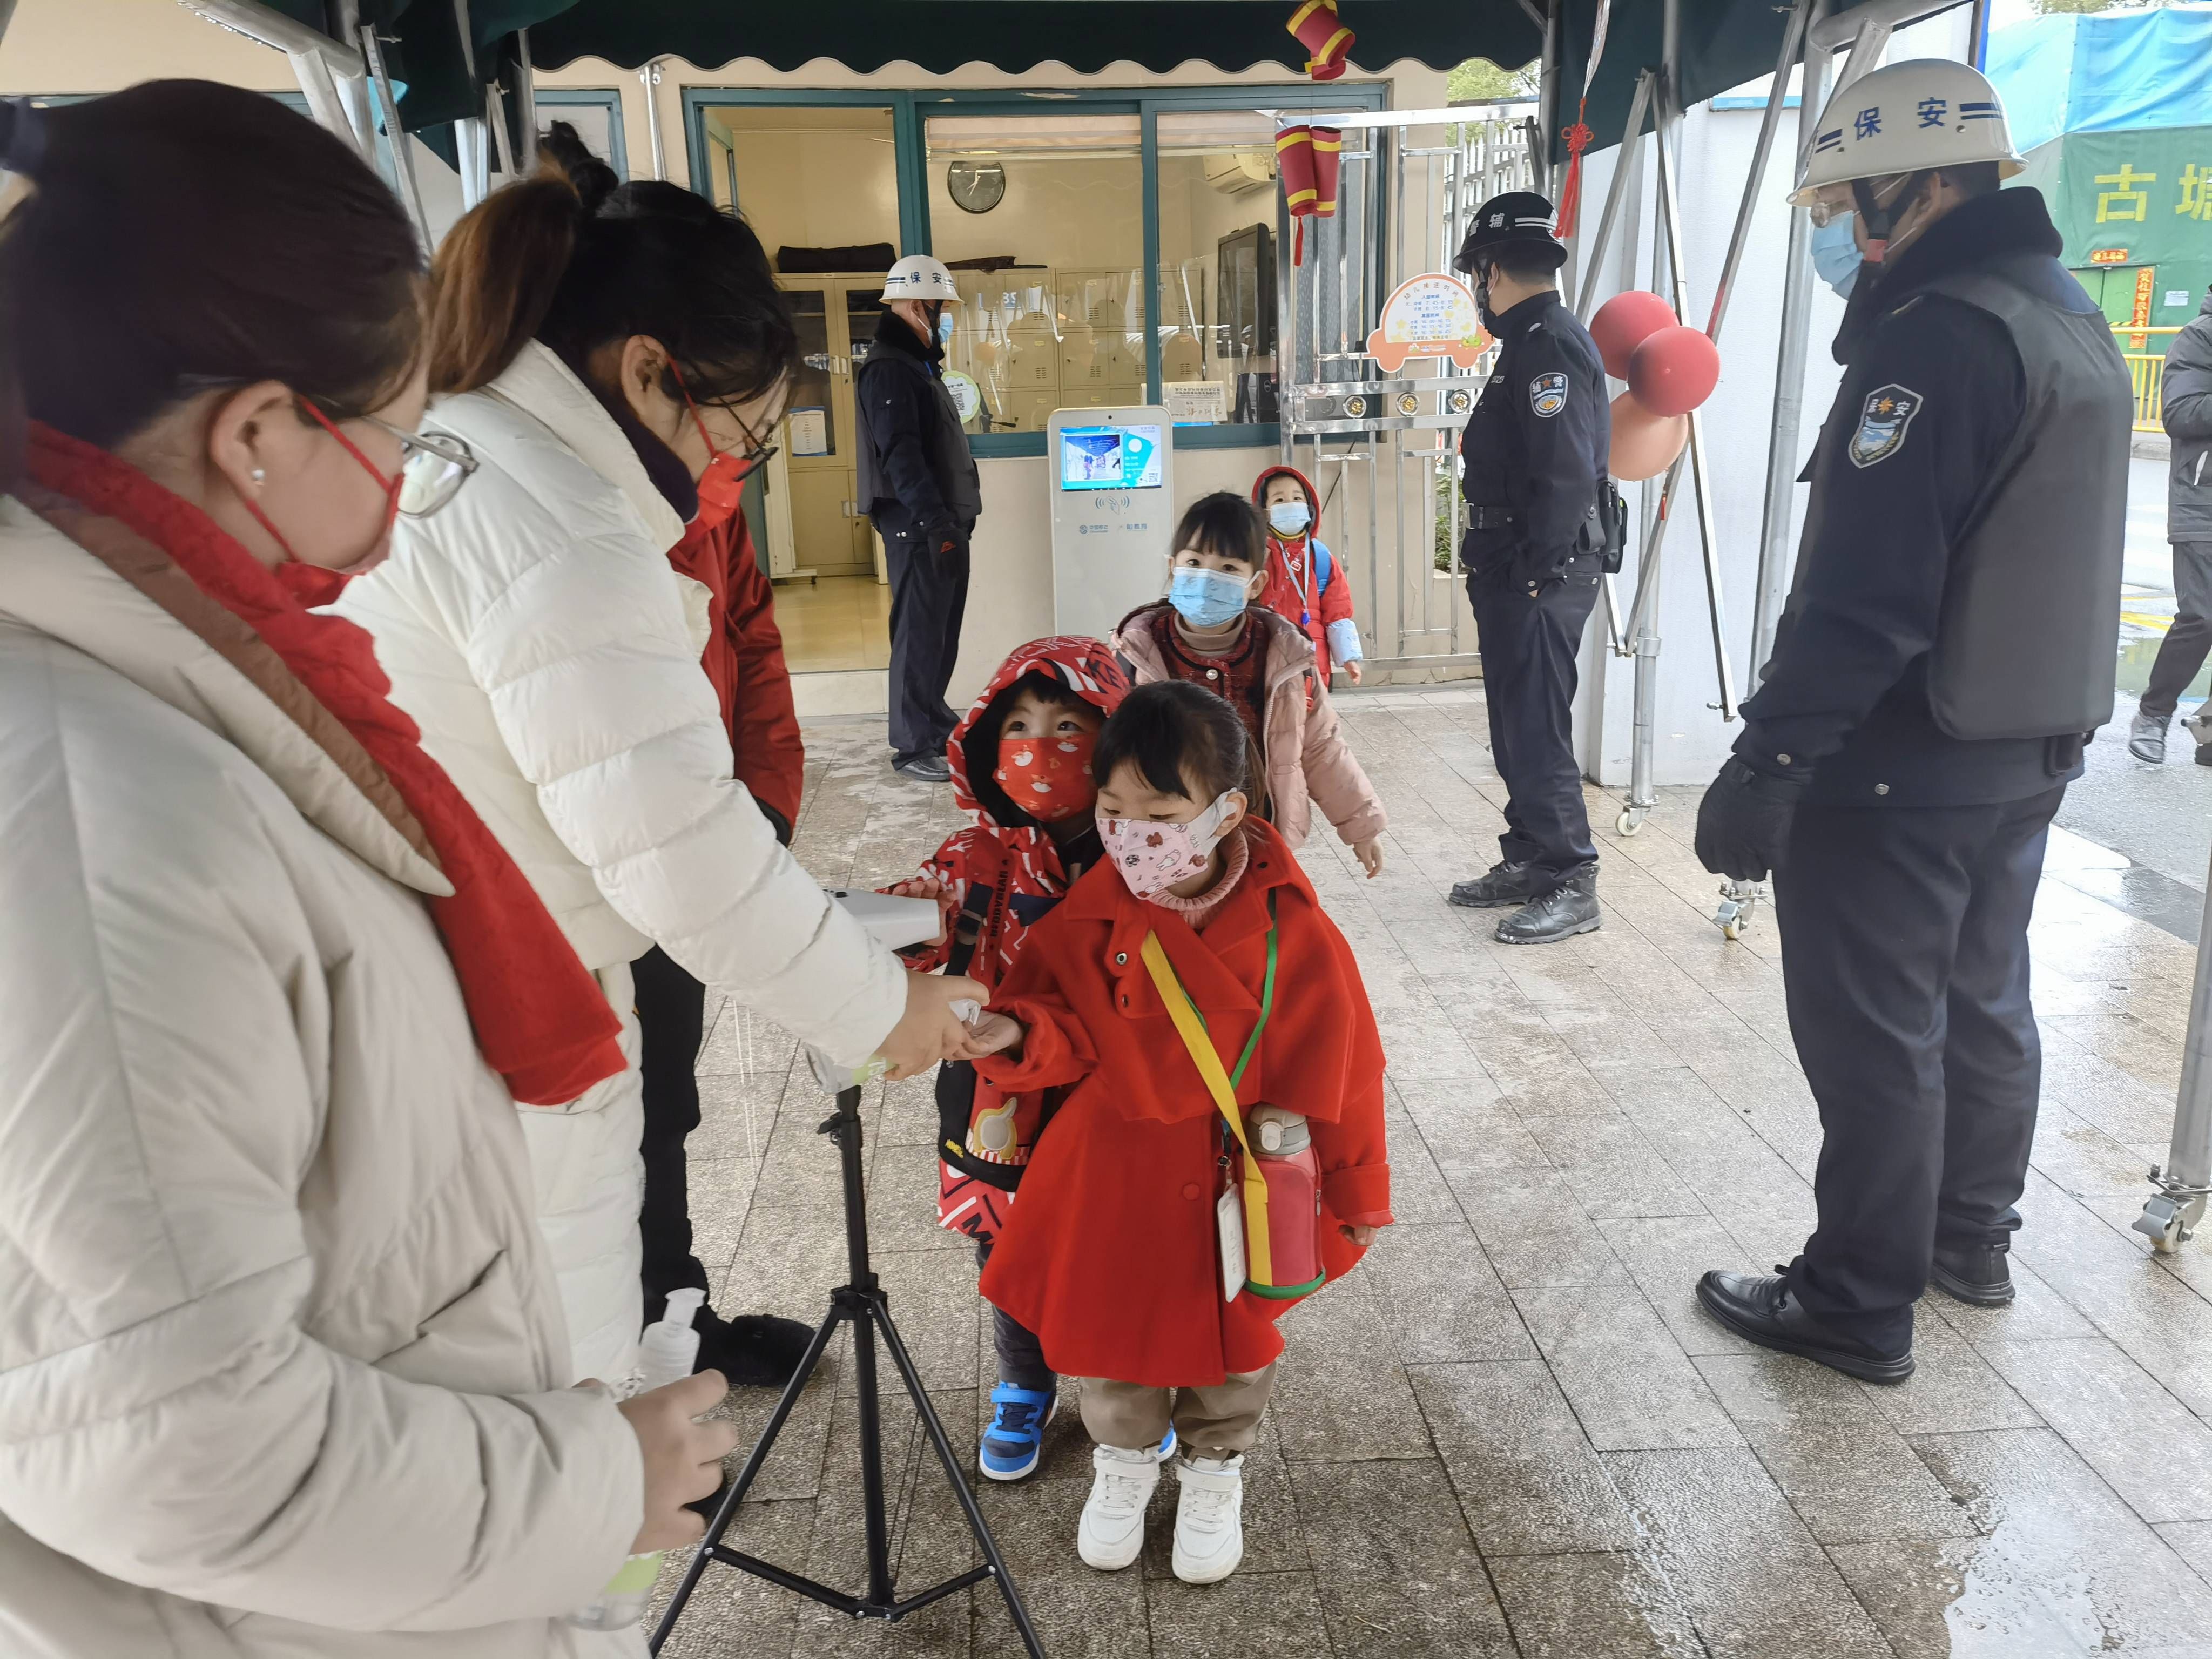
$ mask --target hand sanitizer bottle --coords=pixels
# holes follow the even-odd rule
[[[701,1336],[691,1322],[707,1297],[705,1290],[688,1288],[670,1292],[663,1318],[647,1327],[641,1343],[641,1379],[634,1392],[645,1392],[676,1382],[691,1375],[696,1364]],[[588,1630],[611,1631],[634,1626],[642,1618],[659,1575],[664,1552],[632,1555],[590,1606],[568,1616],[569,1624]]]

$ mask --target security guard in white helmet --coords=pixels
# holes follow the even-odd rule
[[[884,540],[891,597],[888,701],[889,733],[895,769],[917,782],[944,783],[951,775],[944,752],[957,718],[945,698],[955,666],[969,576],[969,541],[981,507],[979,479],[958,410],[944,380],[943,364],[958,294],[950,269],[929,255],[909,255],[891,267],[880,298],[886,308],[856,378],[858,498]]]
[[[1708,1312],[1746,1338],[1880,1382],[1911,1375],[1914,1304],[1928,1284],[1976,1305],[2011,1300],[2007,1256],[2034,1128],[2040,1072],[2026,934],[2050,825],[2090,733],[2112,710],[2131,409],[2130,381],[2101,311],[2057,261],[2062,241],[2037,191],[1998,189],[2019,168],[1997,95],[1980,73],[1957,63],[1914,60],[1880,69],[1838,91],[1822,116],[1796,201],[1820,224],[1850,214],[1864,258],[1836,352],[1846,373],[1809,465],[1811,491],[1796,578],[1762,688],[1743,704],[1744,730],[1699,811],[1695,848],[1707,869],[1741,879],[1774,876],[1791,1032],[1824,1125],[1814,1234],[1780,1274],[1705,1273],[1698,1291]]]
[[[1555,283],[1567,251],[1554,234],[1553,204],[1535,192],[1510,191],[1478,208],[1455,264],[1476,280],[1484,325],[1500,343],[1499,355],[1461,441],[1468,520],[1461,552],[1479,636],[1493,759],[1508,793],[1499,861],[1484,874],[1454,886],[1453,904],[1510,910],[1493,932],[1501,943],[1547,943],[1599,928],[1596,860],[1571,738],[1579,645],[1597,595],[1605,548],[1597,507],[1612,495],[1606,478],[1611,421],[1602,359],[1587,331],[1564,302]]]

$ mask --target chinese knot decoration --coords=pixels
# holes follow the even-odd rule
[[[1295,223],[1293,265],[1302,264],[1304,218],[1334,216],[1341,163],[1341,134],[1339,129],[1300,124],[1281,128],[1276,135],[1278,168],[1288,213]]]
[[[1304,69],[1315,82],[1328,82],[1342,76],[1346,66],[1346,55],[1357,39],[1352,31],[1340,22],[1335,0],[1304,0],[1287,21],[1285,27],[1306,48],[1310,56]]]

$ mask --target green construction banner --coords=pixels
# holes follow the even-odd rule
[[[2118,321],[2140,320],[2154,326],[2180,325],[2194,318],[2212,276],[2212,126],[2069,134],[2032,151],[2020,183],[2041,189],[2064,240],[2063,263],[2079,271],[2105,271],[2106,310]]]

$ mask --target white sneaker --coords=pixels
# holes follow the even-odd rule
[[[1215,1583],[1236,1571],[1244,1553],[1241,1521],[1243,1459],[1241,1455],[1224,1461],[1196,1457],[1179,1458],[1176,1468],[1180,1491],[1172,1558],[1172,1569],[1178,1579],[1194,1584]]]
[[[1142,1553],[1144,1514],[1158,1483],[1159,1458],[1158,1448],[1134,1450],[1100,1445],[1094,1448],[1095,1482],[1079,1519],[1078,1552],[1084,1562],[1102,1571],[1117,1571],[1133,1565]]]

